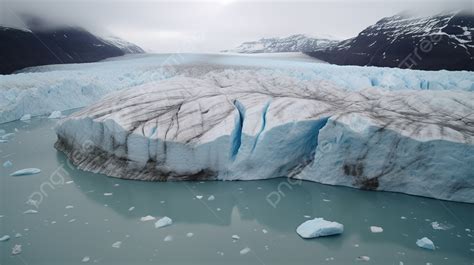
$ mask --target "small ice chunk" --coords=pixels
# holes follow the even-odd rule
[[[104,193],[104,196],[112,196],[114,194],[112,193]]]
[[[76,219],[71,219],[67,222],[71,223],[76,221]]]
[[[232,235],[232,239],[234,240],[238,240],[241,238],[237,235]]]
[[[58,119],[63,117],[61,111],[54,111],[49,115],[48,119]]]
[[[69,181],[65,182],[65,184],[71,184],[75,182],[73,181]]]
[[[242,255],[246,255],[247,254],[252,250],[248,247],[246,247],[240,251],[241,256]]]
[[[68,205],[64,208],[68,209],[72,209],[75,207],[71,205]]]
[[[0,143],[8,143],[8,140],[0,139]]]
[[[21,233],[16,233],[15,236],[15,238],[19,238],[23,236],[22,235]]]
[[[370,229],[372,233],[379,233],[383,232],[383,228],[378,226],[371,226]]]
[[[4,162],[3,165],[4,168],[8,168],[12,166],[13,165],[11,161],[8,160]]]
[[[207,200],[210,201],[211,201],[215,200],[215,196],[214,195],[210,195]]]
[[[317,237],[334,235],[342,233],[344,228],[342,224],[335,222],[325,220],[322,218],[314,218],[316,219],[308,220],[297,227],[296,232],[303,238],[313,238]]]
[[[28,175],[37,174],[41,172],[41,170],[37,168],[25,168],[27,169],[22,169],[14,172],[9,175],[12,176],[19,176]]]
[[[128,211],[132,211],[136,208],[133,206],[129,208]]]
[[[9,235],[5,235],[1,237],[0,238],[0,242],[8,241],[10,238],[10,236]]]
[[[408,218],[404,216],[401,216],[402,221],[403,220],[406,220]]]
[[[369,261],[370,259],[370,257],[366,256],[360,256],[355,260],[362,261]]]
[[[85,263],[90,261],[90,257],[86,256],[84,258],[83,256],[82,262],[84,262]]]
[[[122,243],[121,241],[118,241],[112,244],[113,249],[114,248],[120,248]]]
[[[3,140],[7,140],[13,137],[14,135],[14,133],[9,133],[2,135],[1,139]]]
[[[265,235],[266,234],[269,232],[265,229],[262,229],[262,231]]]
[[[428,249],[432,250],[435,250],[435,246],[433,242],[428,238],[426,237],[421,238],[423,239],[418,239],[416,242],[417,246],[420,246],[418,247]]]
[[[433,229],[438,230],[448,230],[454,227],[453,225],[447,224],[439,223],[435,221],[430,223],[432,224],[431,225]]]
[[[169,242],[173,240],[173,237],[171,235],[167,235],[164,239],[165,242]]]
[[[166,216],[162,218],[155,222],[155,228],[160,228],[168,226],[172,224],[172,219]]]
[[[31,114],[27,114],[23,115],[20,119],[20,121],[27,121],[31,119]]]
[[[331,202],[331,200],[327,199],[323,199],[324,202]]]
[[[12,249],[12,255],[17,255],[21,253],[22,251],[22,245],[17,244],[16,243]]]
[[[24,211],[24,214],[34,214],[38,213],[38,211],[33,209],[29,209],[29,210]]]
[[[141,222],[142,220],[142,222],[155,220],[156,218],[150,215],[146,215],[148,216],[141,217],[140,220]]]
[[[198,199],[202,199],[204,197],[202,195],[201,195],[194,196]]]
[[[188,237],[193,237],[194,234],[191,232],[190,232],[185,235]]]

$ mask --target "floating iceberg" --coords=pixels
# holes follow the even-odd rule
[[[381,227],[375,226],[371,226],[370,229],[372,233],[379,233],[383,232],[383,228]]]
[[[41,170],[37,168],[25,168],[27,169],[22,169],[14,172],[9,175],[12,176],[19,176],[28,175],[37,174],[41,172]]]
[[[8,168],[12,166],[14,164],[10,161],[8,160],[4,162],[3,165],[4,168]]]
[[[418,239],[416,242],[417,246],[420,246],[418,247],[423,248],[431,250],[435,250],[435,246],[433,242],[429,239],[426,237],[421,238],[423,239]]]
[[[99,102],[79,111],[60,121],[56,129],[58,137],[55,147],[64,152],[78,168],[119,178],[162,181],[185,180],[247,180],[286,177],[371,190],[384,190],[457,201],[474,202],[474,174],[471,166],[474,162],[474,136],[473,131],[474,93],[462,91],[423,91],[411,90],[391,91],[373,88],[355,91],[345,89],[331,83],[312,80],[303,80],[285,76],[266,75],[257,71],[237,70],[210,71],[199,78],[177,77],[150,83],[113,93]]]
[[[0,238],[0,242],[8,241],[10,238],[10,236],[9,235],[5,235],[1,237]]]
[[[246,247],[244,248],[240,251],[241,256],[242,255],[244,255],[248,254],[251,250],[250,248]]]
[[[19,244],[15,244],[12,249],[12,250],[11,254],[13,255],[17,255],[21,253],[22,251],[22,245]]]
[[[161,218],[157,221],[155,223],[155,228],[160,228],[171,225],[173,223],[171,218],[170,218],[166,216],[162,218]]]
[[[141,221],[143,222],[155,220],[156,218],[150,215],[146,215],[148,216],[141,217],[140,220]]]
[[[296,232],[303,238],[312,238],[326,236],[335,235],[343,233],[344,228],[342,224],[335,222],[325,220],[322,218],[314,218],[316,219],[308,220],[297,227]]]

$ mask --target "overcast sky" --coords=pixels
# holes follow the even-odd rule
[[[245,41],[256,40],[262,37],[286,36],[301,33],[314,36],[329,35],[342,39],[353,37],[366,27],[386,16],[390,16],[405,10],[421,12],[428,14],[448,9],[463,9],[474,10],[474,0],[415,0],[409,1],[382,0],[354,1],[350,0],[302,1],[260,1],[238,0],[193,1],[123,0],[119,1],[105,0],[74,0],[52,1],[37,0],[33,1],[17,0],[10,2],[0,1],[0,23],[15,25],[21,24],[15,14],[30,13],[61,23],[75,24],[97,32],[107,32],[138,44],[148,51],[159,52],[213,52],[234,47]]]

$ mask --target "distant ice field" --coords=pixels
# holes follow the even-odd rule
[[[322,63],[318,60],[314,60],[300,53],[284,53],[280,54],[250,55],[226,54],[154,54],[128,55],[94,63],[40,66],[26,69],[11,75],[0,75],[0,123],[17,120],[27,113],[33,116],[45,115],[57,110],[61,111],[90,105],[110,92],[180,75],[187,77],[198,78],[213,71],[218,72],[228,70],[238,71],[251,69],[262,75],[280,77],[290,77],[302,80],[319,80],[332,83],[343,90],[359,90],[372,87],[390,90],[449,90],[474,91],[474,73],[464,71],[439,71],[435,72],[371,67],[347,66],[339,66]]]

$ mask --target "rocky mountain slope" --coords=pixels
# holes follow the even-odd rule
[[[103,38],[95,35],[81,28],[68,26],[62,27],[45,27],[41,24],[33,23],[22,29],[0,26],[0,74],[9,74],[24,68],[34,66],[52,64],[77,63],[95,62],[106,58],[123,55],[127,53],[140,53],[144,51],[137,46],[117,38]]]
[[[474,71],[474,15],[464,12],[450,12],[427,17],[418,17],[405,14],[400,14],[382,19],[375,24],[367,28],[354,38],[346,40],[325,49],[316,49],[308,54],[333,64],[346,65],[374,66],[406,68],[428,70],[465,70]]]
[[[313,51],[316,49],[323,49],[333,45],[337,44],[338,42],[330,37],[311,37],[301,34],[298,34],[283,38],[263,38],[257,41],[245,42],[236,48],[231,50],[226,50],[222,52],[249,53],[266,53],[289,52],[306,52]]]

